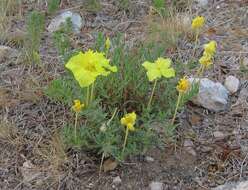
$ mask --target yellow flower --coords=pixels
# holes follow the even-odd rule
[[[210,42],[204,45],[204,54],[209,54],[207,55],[213,56],[215,54],[217,45],[216,41],[210,41]]]
[[[152,63],[147,61],[142,64],[143,67],[147,70],[147,74],[149,81],[153,81],[153,80],[161,78],[162,76],[166,78],[174,77],[175,75],[175,70],[169,66],[171,66],[171,59],[166,58],[159,58],[154,62],[156,63]]]
[[[74,105],[72,107],[73,110],[78,113],[79,111],[80,113],[81,109],[83,109],[85,105],[83,103],[81,104],[80,100],[76,99],[78,100],[74,100]]]
[[[109,50],[111,45],[111,42],[108,36],[105,42],[105,47],[107,51]]]
[[[181,79],[180,80],[178,83],[177,88],[176,86],[177,90],[181,93],[184,93],[188,91],[190,87],[190,83],[188,79],[185,77]]]
[[[200,64],[206,67],[208,67],[213,64],[212,60],[212,56],[208,54],[204,54],[199,60]]]
[[[110,72],[117,72],[117,68],[115,66],[111,66],[108,59],[106,59],[104,53],[95,52],[91,50],[86,51],[85,53],[81,52],[71,58],[65,66],[67,68],[73,73],[74,77],[78,82],[81,87],[86,87],[90,85],[95,81],[98,76],[103,75],[101,76],[106,76],[110,74]]]
[[[192,29],[195,30],[200,28],[203,27],[203,26],[205,22],[205,18],[202,16],[198,16],[194,18],[192,22]]]
[[[134,112],[126,114],[122,119],[121,117],[121,124],[127,127],[129,129],[127,130],[133,131],[135,130],[134,126],[136,119],[136,114],[137,113]]]

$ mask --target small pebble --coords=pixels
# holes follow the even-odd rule
[[[197,0],[198,5],[203,8],[207,6],[208,4],[208,0]]]
[[[192,141],[188,139],[187,138],[184,142],[184,147],[193,147],[194,145]]]
[[[244,57],[243,61],[243,65],[246,67],[248,67],[248,57]]]
[[[150,190],[163,190],[163,183],[159,182],[154,182],[150,183],[149,188],[150,186]]]
[[[192,155],[192,156],[196,156],[197,154],[193,147],[194,145],[192,141],[187,139],[187,140],[184,141],[184,145],[183,146],[185,147],[185,151]]]
[[[122,181],[120,177],[118,176],[114,178],[113,181],[114,184],[120,184]]]
[[[224,84],[228,91],[232,94],[238,91],[239,86],[240,82],[239,79],[234,76],[231,75],[229,76],[225,79],[225,83]]]
[[[147,162],[154,162],[154,158],[149,156],[146,156],[145,159]]]
[[[213,148],[209,146],[204,146],[200,147],[199,151],[204,152],[202,153],[206,153],[209,152],[213,150]]]
[[[213,135],[216,139],[221,140],[225,138],[225,136],[223,132],[219,131],[215,131],[213,134]]]

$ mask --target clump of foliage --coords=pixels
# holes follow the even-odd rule
[[[59,54],[62,58],[62,61],[66,62],[65,61],[67,60],[71,53],[70,50],[71,47],[70,36],[73,36],[72,25],[71,19],[69,18],[67,18],[65,23],[61,25],[60,29],[57,31],[53,32],[52,38],[53,36],[53,42]]]
[[[27,59],[29,63],[40,63],[40,58],[39,51],[42,35],[43,30],[44,32],[45,24],[45,15],[37,11],[33,11],[28,15],[27,22],[27,32],[26,39],[24,44],[25,50],[25,54]]]
[[[0,3],[0,38],[1,40],[6,39],[6,38],[8,35],[8,30],[10,26],[11,20],[9,16],[16,15],[16,13],[20,12],[21,2],[20,0],[1,0]]]
[[[96,12],[100,10],[101,8],[100,0],[87,0],[85,1],[84,2],[84,6],[86,10],[92,12]]]
[[[156,11],[160,16],[164,17],[168,16],[168,10],[165,3],[165,0],[153,0],[153,6]]]
[[[49,0],[48,3],[48,13],[51,14],[57,11],[59,7],[60,3],[60,0]]]
[[[46,90],[46,94],[53,100],[70,107],[72,112],[71,117],[66,126],[64,126],[61,133],[67,146],[79,149],[89,150],[102,156],[101,165],[105,157],[113,157],[117,160],[121,161],[131,155],[143,154],[150,147],[160,142],[155,131],[151,124],[154,121],[159,121],[164,124],[164,129],[167,135],[172,135],[176,127],[176,117],[179,110],[192,98],[198,93],[199,87],[199,81],[190,81],[185,75],[184,71],[192,68],[191,64],[187,65],[183,64],[178,60],[173,60],[165,56],[164,46],[158,43],[142,44],[131,50],[126,46],[123,36],[120,34],[116,37],[111,39],[99,33],[94,46],[90,49],[84,52],[79,51],[65,61],[65,67],[67,71],[64,76],[53,81]],[[204,45],[204,52],[202,57],[199,61],[200,65],[196,77],[200,77],[208,67],[212,64],[216,50],[216,42],[212,41]]]
[[[101,81],[96,80],[93,87],[80,87],[74,79],[69,75],[64,76],[52,82],[46,91],[47,95],[54,100],[70,106],[72,105],[73,100],[78,99],[86,105],[77,115],[77,132],[75,137],[75,126],[70,123],[63,129],[63,135],[67,145],[79,148],[89,149],[105,155],[105,157],[112,156],[119,160],[123,160],[126,156],[143,153],[151,146],[158,142],[156,135],[155,130],[150,127],[150,123],[158,120],[164,122],[164,118],[168,122],[175,108],[176,82],[173,78],[168,80],[158,80],[153,93],[153,101],[152,106],[147,107],[150,98],[147,96],[151,87],[149,81],[146,77],[146,71],[141,63],[147,60],[153,61],[164,54],[163,46],[160,47],[156,44],[141,46],[134,51],[130,51],[125,44],[123,38],[120,34],[110,41],[106,38],[100,32],[93,48],[99,52],[105,52],[105,55],[119,71],[111,73],[106,77],[100,75]],[[130,132],[126,141],[124,152],[123,149],[123,143],[125,139],[126,130],[121,124],[120,119],[124,113],[135,111],[137,118],[135,130]],[[172,64],[176,69],[180,74],[184,69]],[[88,93],[93,91],[93,97],[88,99]]]
[[[130,8],[130,2],[131,4],[130,0],[118,0],[117,2],[120,9],[128,10],[129,6]]]

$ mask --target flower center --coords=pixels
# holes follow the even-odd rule
[[[89,62],[85,67],[85,69],[91,72],[96,72],[96,68],[95,65]]]

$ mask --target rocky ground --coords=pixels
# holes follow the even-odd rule
[[[67,0],[61,2],[60,10],[55,15],[47,16],[46,23],[47,29],[42,40],[41,53],[43,68],[23,63],[21,57],[21,46],[25,29],[25,15],[33,9],[46,10],[46,1],[39,2],[24,0],[21,6],[19,16],[12,19],[9,26],[7,36],[0,40],[0,145],[0,189],[22,189],[117,189],[124,190],[143,189],[160,190],[165,189],[196,190],[216,188],[214,190],[231,189],[248,190],[248,44],[248,2],[244,0],[231,1],[225,0],[195,1],[185,7],[183,2],[178,14],[182,14],[186,23],[195,15],[203,15],[207,18],[206,28],[200,38],[201,43],[211,40],[216,40],[218,44],[218,52],[213,68],[208,71],[205,82],[201,81],[199,98],[187,104],[186,108],[179,116],[180,125],[176,133],[176,142],[166,144],[164,148],[156,147],[144,155],[130,158],[115,169],[99,175],[99,159],[90,153],[70,150],[67,155],[59,148],[60,140],[54,134],[65,122],[68,117],[68,108],[51,102],[43,93],[43,88],[53,79],[60,75],[64,70],[57,53],[51,42],[50,29],[57,26],[50,26],[56,16],[66,11],[70,11],[82,18],[75,26],[74,47],[87,48],[94,42],[96,31],[102,31],[109,36],[113,36],[118,32],[122,32],[131,48],[141,41],[147,38],[147,27],[150,23],[146,22],[151,1],[132,1],[128,10],[120,9],[115,0],[101,0],[102,9],[96,12],[87,11],[77,0]],[[176,49],[174,48],[168,53],[170,57],[181,57],[184,61],[192,51],[192,44],[188,44],[182,36],[179,41]],[[173,1],[167,1],[169,6]],[[157,129],[160,124],[154,124]]]

